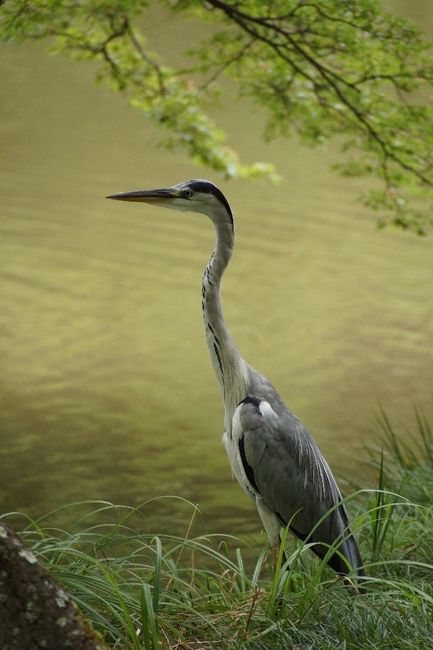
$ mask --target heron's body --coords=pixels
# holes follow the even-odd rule
[[[338,551],[330,556],[327,563],[339,573],[347,574],[353,571],[362,576],[362,563],[357,544],[349,529],[347,513],[341,501],[341,495],[329,467],[310,433],[284,403],[276,390],[266,378],[251,367],[240,355],[225,324],[220,299],[221,279],[232,254],[234,242],[234,226],[230,206],[218,188],[208,181],[191,180],[164,190],[131,192],[115,195],[109,198],[158,204],[167,207],[204,213],[213,221],[216,231],[216,245],[203,275],[202,288],[202,304],[207,345],[223,397],[225,410],[225,431],[223,439],[233,473],[240,485],[255,503],[272,546],[278,546],[281,527],[288,525],[294,534],[315,544],[311,547],[319,557],[324,557],[330,545],[336,544]]]

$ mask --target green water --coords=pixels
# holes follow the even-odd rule
[[[119,191],[168,185],[190,177],[209,177],[221,186],[232,205],[236,220],[237,248],[223,285],[225,314],[241,352],[253,366],[265,373],[315,436],[334,470],[363,482],[366,472],[364,446],[374,440],[375,412],[379,401],[396,421],[410,422],[414,400],[433,421],[432,391],[433,283],[432,237],[421,239],[391,230],[377,231],[372,216],[355,199],[365,181],[341,179],[328,170],[336,155],[332,150],[308,151],[289,141],[266,146],[256,138],[262,118],[233,96],[226,111],[217,113],[245,159],[267,159],[276,163],[285,180],[275,189],[263,183],[222,182],[215,174],[193,166],[186,158],[157,149],[158,134],[120,97],[92,83],[92,68],[60,57],[48,57],[41,44],[1,47],[0,121],[1,271],[0,510],[25,510],[37,515],[72,500],[101,499],[133,505],[158,495],[177,494],[200,505],[208,529],[234,533],[256,531],[260,526],[249,502],[232,480],[221,441],[223,421],[222,403],[204,342],[200,305],[200,278],[213,244],[212,225],[203,217],[105,201],[104,196]],[[184,517],[185,509],[172,501],[148,506],[150,530],[172,530]],[[172,20],[165,35],[167,41],[181,34]]]

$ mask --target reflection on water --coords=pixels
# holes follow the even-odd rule
[[[213,243],[212,225],[202,216],[161,212],[144,206],[110,203],[102,197],[113,192],[170,184],[202,173],[183,159],[154,148],[155,136],[138,113],[127,107],[122,99],[92,84],[88,67],[46,55],[39,46],[2,47],[2,83],[0,87],[1,285],[1,510],[24,509],[36,514],[77,499],[98,498],[132,505],[162,494],[177,494],[201,505],[208,530],[243,532],[259,529],[253,509],[232,481],[221,443],[222,405],[205,347],[200,310],[200,277]],[[431,241],[392,231],[377,232],[371,217],[353,199],[363,184],[340,179],[329,172],[330,152],[306,151],[286,142],[269,149],[254,139],[260,119],[239,102],[222,118],[246,157],[273,159],[286,177],[276,190],[264,184],[220,183],[235,210],[238,245],[224,284],[225,313],[242,354],[257,368],[269,376],[289,404],[313,432],[334,468],[363,480],[364,445],[372,439],[375,408],[379,400],[395,419],[409,419],[414,399],[432,417],[431,393],[432,373],[433,297]],[[149,527],[165,531],[177,525],[177,507],[155,507],[149,513]]]

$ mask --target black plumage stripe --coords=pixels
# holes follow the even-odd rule
[[[221,374],[224,380],[224,375],[222,362],[219,350],[217,345],[215,341],[214,343],[214,349],[218,362],[220,368]]]
[[[246,457],[245,451],[244,440],[243,435],[239,440],[239,448],[242,464],[246,475],[250,483],[256,491],[256,492],[260,493],[258,487],[256,483],[253,468],[249,464]]]
[[[239,403],[242,404],[252,404],[257,412],[257,413],[261,418],[260,406],[261,400],[253,396],[248,395]]]

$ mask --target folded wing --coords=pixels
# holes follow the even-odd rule
[[[337,542],[339,551],[346,559],[350,566],[357,570],[362,562],[356,541],[350,531],[346,509],[340,502],[342,498],[330,469],[313,438],[298,419],[288,410],[278,415],[268,402],[250,395],[239,404],[233,418],[233,443],[237,450],[237,459],[241,470],[237,480],[248,482],[243,487],[255,498],[261,515],[260,501],[276,516],[282,527],[290,523],[290,529],[301,539],[316,543],[312,549],[319,557],[323,557],[331,545]],[[350,571],[349,565],[337,554],[333,554],[328,562],[333,569],[344,574]],[[324,517],[333,506],[338,506],[330,513]]]

